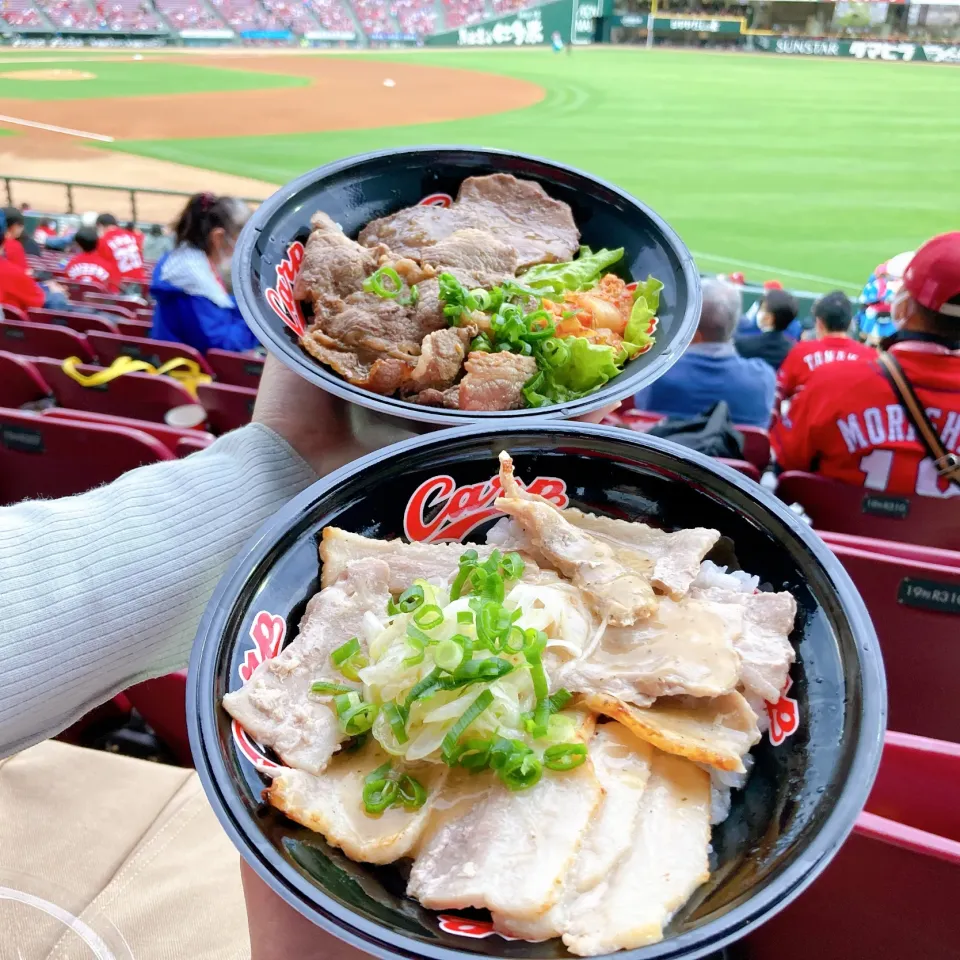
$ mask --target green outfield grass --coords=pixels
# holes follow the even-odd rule
[[[641,50],[615,47],[578,50],[570,56],[541,52],[478,51],[382,56],[386,78],[395,59],[506,74],[537,83],[546,90],[546,99],[533,107],[484,118],[434,124],[288,136],[124,142],[113,148],[280,183],[327,161],[357,152],[418,143],[478,144],[526,151],[571,163],[616,182],[653,206],[674,225],[706,271],[743,269],[750,280],[776,275],[795,286],[818,290],[838,285],[857,289],[876,264],[940,231],[960,228],[960,70],[934,66]]]
[[[79,80],[34,80],[25,75],[23,79],[0,77],[0,98],[12,98],[28,100],[68,100],[180,94],[196,92],[215,92],[304,86],[310,82],[308,78],[206,66],[130,60],[128,56],[127,60],[118,62],[71,59],[0,63],[0,74],[19,73],[26,71],[67,69],[94,74],[94,78]]]

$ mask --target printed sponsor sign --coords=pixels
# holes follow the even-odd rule
[[[324,30],[323,29],[309,31],[304,34],[304,38],[309,41],[351,41],[356,39],[356,34],[352,31],[344,31]]]
[[[518,46],[543,44],[545,40],[543,25],[538,10],[533,10],[533,15],[523,19],[519,18],[499,22],[491,26],[461,27],[457,32],[457,46],[493,46],[511,44]]]
[[[912,43],[893,43],[881,41],[852,41],[849,50],[850,55],[858,59],[897,61],[912,61],[917,53],[917,45]]]
[[[842,52],[840,42],[833,40],[826,40],[783,37],[777,39],[774,50],[778,53],[797,55],[839,57]]]
[[[901,604],[947,613],[960,614],[960,584],[913,578],[904,578],[899,585],[897,599]]]

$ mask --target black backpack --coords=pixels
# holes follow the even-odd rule
[[[708,456],[735,459],[743,459],[744,436],[734,428],[726,401],[720,401],[704,413],[689,419],[669,417],[657,424],[646,433],[650,435],[669,439],[679,444]]]

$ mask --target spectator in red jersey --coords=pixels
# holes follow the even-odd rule
[[[824,364],[871,359],[877,355],[874,349],[850,337],[849,332],[853,316],[852,305],[846,294],[838,290],[822,296],[813,306],[816,339],[801,342],[792,348],[780,368],[777,382],[779,400],[788,399],[803,388],[813,371]]]
[[[0,303],[18,308],[24,311],[38,307],[63,308],[67,303],[65,290],[59,285],[51,281],[43,285],[38,283],[22,268],[5,257],[0,257]],[[5,235],[0,239],[0,243],[5,248],[7,241]]]
[[[57,237],[58,234],[56,220],[48,219],[41,222],[34,230],[34,240],[41,245],[45,245],[48,239]]]
[[[3,246],[4,255],[7,261],[25,271],[29,269],[25,250],[21,240],[25,227],[25,220],[21,211],[15,207],[4,208],[4,214],[6,222],[5,238]]]
[[[67,264],[65,270],[66,276],[71,282],[80,283],[95,281],[108,292],[115,293],[119,291],[121,279],[114,261],[104,259],[97,251],[99,238],[95,229],[90,227],[83,227],[77,231],[74,240],[82,252],[73,257]]]
[[[99,240],[97,251],[104,260],[112,260],[115,264],[122,281],[146,282],[146,277],[140,243],[134,233],[119,226],[116,218],[111,214],[102,214],[97,217],[96,224]]]
[[[902,286],[893,303],[890,315],[899,331],[884,344],[916,394],[936,434],[950,456],[937,464],[919,438],[880,361],[825,364],[810,373],[803,390],[795,397],[788,415],[776,424],[770,436],[779,466],[785,470],[812,470],[841,481],[896,496],[917,495],[944,497],[960,495],[960,470],[953,466],[960,447],[960,231],[936,236],[917,251],[904,274]]]

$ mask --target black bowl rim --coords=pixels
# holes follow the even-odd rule
[[[427,944],[369,922],[334,901],[281,858],[253,823],[250,831],[251,818],[236,793],[224,794],[216,780],[227,780],[227,768],[219,753],[211,703],[205,709],[199,699],[202,689],[211,689],[216,659],[209,653],[226,625],[225,598],[234,597],[250,573],[271,549],[278,537],[305,509],[348,479],[390,456],[465,438],[501,438],[540,430],[553,436],[594,437],[618,441],[631,448],[653,448],[711,472],[749,496],[775,515],[803,544],[829,577],[856,639],[863,694],[861,720],[846,789],[819,832],[779,879],[707,925],[646,947],[606,955],[605,960],[696,960],[742,938],[793,901],[819,876],[847,838],[867,800],[880,763],[887,712],[885,673],[879,643],[867,609],[845,569],[809,525],[769,492],[726,465],[670,441],[612,427],[575,422],[501,423],[464,426],[406,440],[356,460],[314,483],[264,523],[236,557],[217,586],[201,620],[190,661],[186,700],[190,743],[200,780],[220,822],[246,861],[271,888],[308,919],[352,945],[386,960],[428,958],[435,960],[459,960],[473,953]]]
[[[406,401],[381,396],[353,386],[298,350],[293,352],[290,342],[283,334],[261,319],[254,286],[252,265],[255,244],[266,222],[302,191],[322,179],[367,162],[406,155],[423,156],[426,164],[430,154],[441,152],[468,152],[535,162],[562,173],[586,179],[616,194],[652,221],[677,257],[690,292],[687,308],[680,322],[677,338],[661,356],[666,363],[656,371],[658,377],[675,363],[693,338],[702,302],[699,274],[692,255],[675,230],[647,204],[606,180],[574,167],[526,153],[467,145],[424,145],[413,147],[393,148],[351,156],[318,167],[289,182],[260,204],[242,230],[235,249],[236,279],[234,294],[245,321],[255,335],[294,372],[327,391],[349,401],[376,411],[422,422],[452,426],[478,421],[532,418],[566,419],[582,415],[622,400],[647,386],[657,378],[643,377],[643,368],[631,376],[622,374],[593,394],[568,404],[508,411],[463,411],[432,408]]]

